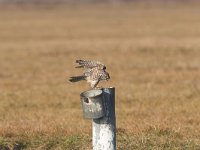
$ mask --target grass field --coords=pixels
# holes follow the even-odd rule
[[[80,74],[81,70],[74,69],[74,60],[82,58],[103,61],[106,65],[111,77],[110,82],[103,82],[99,85],[105,87],[112,86],[116,87],[117,150],[149,149],[156,150],[168,149],[193,150],[200,149],[200,48],[200,5],[180,5],[157,6],[133,5],[111,6],[58,7],[34,8],[0,8],[0,134],[0,150],[15,149],[33,149],[42,150],[46,149],[59,150],[63,149],[70,150],[91,150],[91,121],[83,119],[79,96],[82,91],[86,90],[90,87],[84,82],[76,84],[72,84],[67,81],[70,76]]]

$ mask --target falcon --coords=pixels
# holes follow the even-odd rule
[[[110,78],[109,74],[110,73],[106,72],[106,66],[102,63],[98,61],[84,60],[76,60],[76,64],[77,62],[78,64],[79,65],[74,68],[84,68],[84,71],[82,75],[78,76],[74,76],[70,77],[69,81],[72,82],[76,82],[86,80],[90,85],[92,89],[96,88],[98,84],[101,80],[109,80]]]

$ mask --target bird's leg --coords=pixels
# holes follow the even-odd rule
[[[97,90],[101,90],[103,88],[101,87],[97,87],[98,84],[100,80],[98,80],[93,86],[93,88]]]

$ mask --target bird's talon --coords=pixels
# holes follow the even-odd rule
[[[102,90],[104,88],[102,87],[95,87],[96,90]]]

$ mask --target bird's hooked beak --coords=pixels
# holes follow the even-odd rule
[[[109,73],[106,79],[108,81],[110,78]]]

